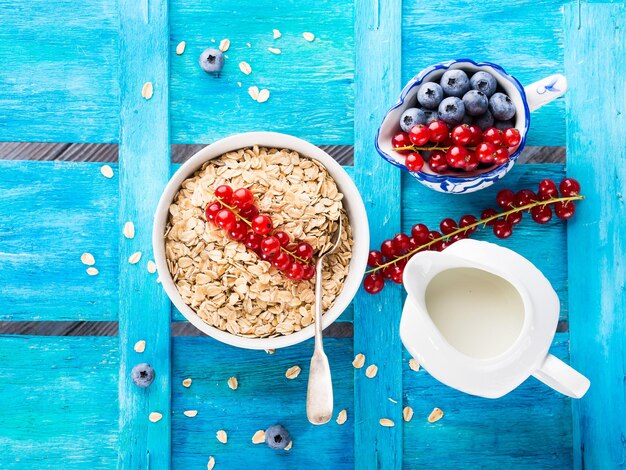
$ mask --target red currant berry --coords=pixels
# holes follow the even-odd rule
[[[508,149],[504,147],[499,147],[501,148],[496,149],[495,153],[494,162],[497,165],[502,165],[508,162],[510,155]]]
[[[410,241],[409,236],[405,234],[401,233],[393,237],[393,242],[394,252],[396,256],[402,254],[408,250]]]
[[[488,142],[482,142],[477,145],[475,150],[476,156],[480,163],[490,164],[494,162],[496,149],[494,145]]]
[[[496,196],[496,201],[499,207],[506,210],[510,209],[514,207],[515,195],[511,190],[507,189],[503,189],[498,192]]]
[[[559,219],[566,220],[570,218],[574,215],[575,211],[575,204],[571,201],[559,201],[554,204],[555,213]]]
[[[206,218],[210,221],[214,221],[215,215],[222,209],[222,205],[218,202],[213,202],[206,206],[205,213]]]
[[[302,279],[304,280],[308,280],[312,279],[315,275],[315,266],[312,264],[308,264],[303,267],[303,274]]]
[[[233,227],[237,220],[234,213],[228,209],[220,209],[215,216],[214,220],[217,225],[225,230],[229,231]]]
[[[505,216],[504,220],[508,222],[512,225],[516,225],[516,224],[520,223],[523,217],[521,212],[514,212]]]
[[[249,221],[252,221],[259,213],[258,208],[253,205],[239,211],[239,216]]]
[[[404,267],[396,263],[396,264],[392,265],[391,268],[391,279],[394,283],[398,284],[402,284],[403,273],[404,271]]]
[[[226,185],[219,185],[215,190],[215,196],[221,201],[226,204],[230,204],[232,200],[233,193],[233,189],[230,186]]]
[[[232,201],[234,205],[241,210],[249,207],[253,205],[254,201],[254,195],[249,189],[245,188],[240,188],[235,190],[232,196]]]
[[[279,241],[281,246],[286,247],[290,242],[290,238],[288,234],[286,232],[282,231],[277,231],[273,233],[273,236],[277,238]]]
[[[449,166],[459,169],[464,169],[466,162],[465,160],[468,155],[468,150],[464,147],[456,145],[450,147],[446,153],[446,160]]]
[[[411,232],[412,237],[418,245],[422,245],[428,242],[429,229],[426,225],[422,224],[417,224],[412,227]]]
[[[484,220],[492,217],[496,215],[497,211],[495,209],[491,208],[486,208],[488,209],[483,210],[481,214],[481,220]],[[486,222],[486,225],[491,226],[495,224],[496,219]]]
[[[566,178],[559,184],[559,189],[563,197],[568,197],[575,196],[579,194],[581,189],[580,183],[576,180],[572,178]]]
[[[418,146],[423,146],[429,141],[430,137],[430,132],[429,128],[423,125],[419,124],[412,127],[409,132],[409,139],[413,145]]]
[[[465,146],[469,144],[472,138],[472,132],[469,125],[463,124],[464,125],[459,125],[453,128],[451,133],[451,137],[454,143],[458,145]]]
[[[433,172],[437,173],[441,173],[445,172],[448,168],[448,166],[445,154],[443,151],[436,150],[431,153],[428,163],[428,165]]]
[[[444,250],[452,244],[454,242],[452,242],[448,240],[447,241],[443,241],[439,244],[438,249],[438,251],[442,251]]]
[[[504,142],[506,146],[510,148],[518,146],[521,140],[521,136],[519,130],[515,128],[507,128],[504,132]]]
[[[270,236],[263,239],[261,243],[261,253],[271,258],[272,257],[277,255],[280,251],[281,246],[279,241],[276,237]]]
[[[448,138],[449,134],[449,129],[447,125],[444,121],[438,120],[436,121],[432,121],[428,126],[430,133],[430,141],[436,143],[440,143],[444,141]]]
[[[411,251],[411,252],[415,250],[421,246],[413,237],[410,237],[409,242],[409,251]]]
[[[533,202],[537,201],[537,197],[533,191],[528,189],[523,189],[518,191],[515,197],[514,203],[515,207],[520,207],[528,205],[533,203]]]
[[[370,273],[365,276],[363,284],[364,288],[366,292],[372,294],[376,294],[383,290],[384,286],[384,279],[382,275],[378,273],[374,272],[375,273]]]
[[[497,220],[493,225],[493,231],[495,236],[501,239],[509,238],[512,234],[512,225],[508,222],[504,220]]]
[[[496,147],[499,147],[503,142],[503,132],[495,127],[487,128],[483,133],[483,142],[487,142],[492,144]]]
[[[303,278],[304,274],[304,266],[298,263],[292,263],[286,270],[285,272],[288,278],[289,278],[293,280],[300,280]]]
[[[541,224],[546,224],[551,220],[552,216],[552,211],[549,205],[544,206],[536,206],[532,208],[531,213],[532,218],[536,223]]]
[[[385,240],[381,245],[381,250],[380,250],[384,256],[388,259],[392,259],[396,256],[395,247],[395,246],[392,240]]]
[[[435,231],[430,231],[428,236],[430,241],[436,240],[441,238],[442,236],[441,232]],[[428,249],[434,251],[439,251],[442,241],[440,240],[435,243],[431,245]]]
[[[391,279],[392,273],[392,269],[394,265],[389,265],[382,269],[382,274],[385,279]]]
[[[457,230],[458,228],[456,223],[454,219],[450,218],[445,218],[447,219],[442,220],[440,224],[440,229],[443,234],[447,235]]]
[[[410,147],[412,144],[407,133],[401,132],[392,137],[392,148],[396,149],[404,147]],[[407,153],[412,150],[395,150],[399,153]]]
[[[272,222],[269,216],[261,214],[255,217],[252,221],[252,230],[256,233],[261,235],[265,235],[269,233],[272,229]]]
[[[414,172],[420,171],[424,164],[424,160],[420,154],[416,152],[412,152],[407,155],[405,161],[405,165],[409,171]]]
[[[480,162],[478,160],[475,154],[476,153],[472,151],[468,151],[468,154],[465,159],[465,163],[464,170],[467,172],[474,171],[478,166]]]
[[[311,245],[305,242],[300,242],[297,246],[295,250],[295,255],[302,259],[306,261],[312,259],[313,255],[313,249]]]
[[[538,189],[538,194],[541,201],[558,197],[558,191],[556,183],[552,180],[548,179],[544,179],[539,182]]]
[[[468,214],[461,217],[459,221],[459,227],[464,228],[469,226],[477,222],[477,220],[475,216],[471,215]],[[463,233],[469,234],[474,233],[477,229],[477,227],[473,227],[468,229]]]
[[[469,128],[472,135],[472,136],[469,142],[469,145],[474,145],[474,146],[480,143],[482,139],[482,130],[476,125],[470,125]]]
[[[372,250],[369,252],[368,259],[368,263],[367,261],[368,266],[373,268],[377,267],[382,264],[383,264],[383,255],[380,251],[376,250]]]
[[[243,242],[247,248],[251,250],[256,252],[260,252],[260,246],[263,239],[261,236],[253,232],[248,232],[244,238]]]
[[[243,240],[248,232],[248,226],[243,221],[237,220],[234,225],[230,228],[229,233],[230,238],[236,241],[240,241]]]
[[[291,256],[284,252],[279,252],[271,261],[272,265],[281,271],[285,271],[292,263]]]

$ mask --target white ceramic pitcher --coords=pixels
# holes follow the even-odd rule
[[[561,393],[574,398],[582,398],[591,384],[588,379],[556,357],[548,353],[557,326],[560,309],[559,299],[548,280],[531,262],[515,252],[491,243],[465,239],[458,241],[442,252],[424,252],[416,254],[404,268],[404,285],[408,294],[401,319],[400,334],[403,343],[411,355],[436,379],[447,385],[469,394],[490,398],[498,398],[513,390],[531,375]]]

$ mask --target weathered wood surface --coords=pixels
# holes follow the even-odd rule
[[[591,380],[591,388],[583,399],[574,403],[574,467],[581,469],[597,468],[608,469],[624,468],[626,464],[626,386],[625,382],[626,346],[626,295],[624,287],[626,250],[624,243],[626,211],[623,199],[626,189],[626,148],[625,144],[626,114],[626,89],[624,85],[626,48],[626,7],[622,4],[583,4],[579,7],[567,6],[565,18],[566,46],[565,69],[570,81],[571,90],[568,94],[568,174],[580,180],[586,199],[568,227],[568,261],[572,364]]]

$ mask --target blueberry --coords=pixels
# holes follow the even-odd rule
[[[483,92],[475,90],[470,90],[463,96],[463,100],[465,108],[467,114],[473,116],[479,116],[484,114],[488,109],[488,98]]]
[[[207,48],[201,53],[199,60],[200,67],[207,73],[216,73],[221,71],[223,67],[224,61],[224,55],[220,50],[212,48]]]
[[[269,427],[265,432],[265,441],[268,446],[274,449],[284,449],[289,443],[291,441],[289,433],[283,426],[278,424]]]
[[[483,71],[476,72],[471,78],[470,81],[471,88],[483,92],[487,97],[491,97],[496,91],[497,86],[497,82],[493,75],[487,72]]]
[[[493,116],[490,111],[487,110],[483,115],[474,118],[474,124],[481,128],[483,130],[493,126],[494,122],[494,120]]]
[[[423,110],[424,113],[426,117],[426,125],[430,124],[432,122],[441,119],[437,110]]]
[[[470,88],[470,83],[466,73],[461,70],[456,69],[452,70],[448,70],[441,76],[440,84],[445,94],[449,96],[458,97],[462,97]]]
[[[448,97],[443,100],[440,104],[438,110],[441,121],[442,120],[448,124],[452,125],[456,125],[462,122],[465,114],[465,109],[463,101],[457,97]]]
[[[417,94],[417,100],[424,108],[431,109],[436,109],[444,97],[443,91],[442,87],[438,84],[433,82],[427,82],[420,87]]]
[[[496,121],[494,125],[497,129],[504,130],[515,127],[513,121],[511,120],[508,120],[504,121]]]
[[[516,109],[512,101],[508,96],[503,93],[498,92],[493,95],[489,100],[489,109],[493,115],[496,120],[508,120],[512,118],[515,114]]]
[[[134,366],[131,372],[131,377],[134,383],[138,386],[144,388],[149,386],[153,381],[155,377],[155,371],[149,364],[145,363],[141,363]]]
[[[426,116],[423,109],[417,108],[408,108],[402,115],[400,121],[400,126],[404,132],[408,132],[414,126],[418,124],[426,124]]]

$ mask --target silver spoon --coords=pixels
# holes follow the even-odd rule
[[[339,247],[341,240],[342,224],[340,216],[338,223],[338,227],[334,234],[331,247],[320,255],[316,263],[315,302],[315,341],[314,352],[311,360],[307,394],[306,409],[308,420],[313,424],[318,425],[327,423],[331,419],[333,412],[333,391],[331,374],[328,359],[323,348],[322,325],[322,274],[324,258],[334,252]]]

